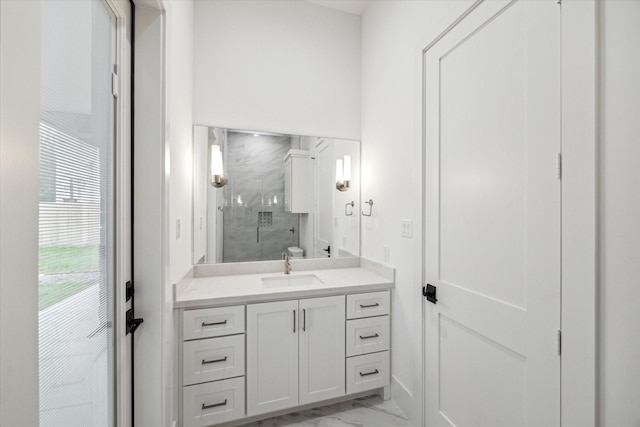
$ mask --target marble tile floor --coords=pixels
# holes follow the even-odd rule
[[[252,423],[245,425],[252,427],[307,427],[382,427],[411,426],[407,418],[392,400],[385,401],[379,396],[369,396],[335,404],[292,413]]]

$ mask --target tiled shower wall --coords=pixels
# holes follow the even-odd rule
[[[284,157],[290,148],[299,148],[299,141],[296,137],[262,135],[254,136],[254,134],[228,131],[227,144],[223,147],[225,173],[230,182],[224,187],[224,225],[223,262],[269,260],[279,259],[289,246],[299,246],[299,214],[292,214],[284,211]],[[262,224],[258,221],[262,212]]]

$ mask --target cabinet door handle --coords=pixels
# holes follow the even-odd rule
[[[219,359],[211,360],[207,360],[203,359],[202,362],[203,365],[208,364],[223,362],[227,361],[227,356],[224,357]]]
[[[377,374],[380,372],[376,369],[375,370],[370,372],[364,373],[361,372],[359,373],[361,377]]]
[[[207,405],[203,403],[202,406],[202,410],[204,410],[222,406],[224,406],[227,404],[227,400],[226,398],[223,402]]]
[[[370,339],[379,337],[379,336],[376,332],[375,334],[366,336],[360,336],[358,337],[362,340],[366,339]]]
[[[378,307],[379,305],[379,303],[374,303],[372,304],[365,305],[361,304],[360,303],[360,307],[363,308],[367,308]]]
[[[303,331],[306,331],[306,309],[303,309]]]
[[[225,321],[215,322],[206,323],[208,322],[202,322],[202,327],[211,326],[222,325],[227,324],[227,320],[223,320]]]
[[[296,310],[293,310],[293,333],[296,333]]]

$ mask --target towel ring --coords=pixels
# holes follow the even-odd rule
[[[373,203],[374,203],[372,199],[370,199],[364,203],[369,204],[370,208],[369,207],[369,212],[367,215],[363,210],[362,212],[362,216],[372,216],[372,209]]]
[[[353,214],[353,210],[350,212],[348,212],[348,206],[351,206],[353,208],[355,204],[354,201],[352,201],[350,202],[345,204],[345,216],[352,216]]]

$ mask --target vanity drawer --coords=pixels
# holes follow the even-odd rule
[[[187,385],[229,378],[244,375],[245,357],[245,335],[235,335],[233,336],[188,341],[183,344],[183,384]]]
[[[185,311],[183,315],[183,339],[186,340],[244,333],[245,325],[244,306],[233,306],[231,307],[225,307]]]
[[[346,380],[347,394],[355,393],[369,390],[389,385],[390,381],[390,360],[388,351],[352,357],[346,359]]]
[[[379,316],[377,317],[365,318],[346,321],[346,353],[347,357],[382,351],[389,350],[390,340],[390,331],[389,316]]]
[[[382,292],[377,292],[347,295],[347,319],[351,319],[374,316],[385,315],[390,314],[390,296],[389,291],[380,291]]]
[[[234,420],[244,417],[245,395],[245,378],[241,377],[197,385],[188,386],[184,387],[183,398],[183,427],[203,427]]]

